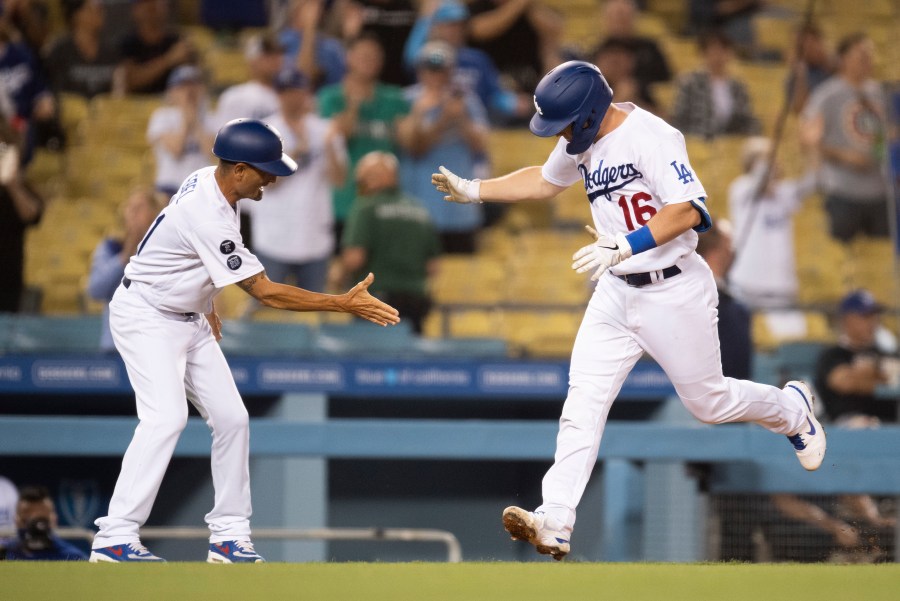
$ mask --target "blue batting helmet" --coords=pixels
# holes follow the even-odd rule
[[[584,152],[592,143],[599,129],[600,124],[612,101],[613,92],[597,66],[583,61],[568,61],[556,67],[546,74],[537,85],[534,96],[536,112],[530,123],[530,129],[536,136],[549,137],[557,135],[569,125],[573,125],[572,138],[566,148],[566,153],[574,155]]]
[[[245,163],[274,176],[289,176],[297,170],[297,163],[290,157],[284,153],[281,135],[276,129],[258,119],[242,119],[229,120],[217,133],[213,147],[213,154],[220,159],[237,163]]]

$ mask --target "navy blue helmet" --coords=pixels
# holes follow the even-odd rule
[[[545,75],[536,87],[534,98],[536,112],[530,123],[530,129],[536,136],[549,137],[558,135],[569,125],[573,126],[572,137],[566,148],[566,153],[574,155],[584,152],[592,143],[599,129],[600,124],[612,101],[613,92],[597,66],[583,61],[568,61],[554,68]]]
[[[274,176],[289,176],[297,170],[297,163],[290,157],[284,153],[281,135],[276,129],[259,120],[242,118],[230,121],[223,126],[216,135],[213,147],[213,154],[220,159],[236,163],[245,163]]]

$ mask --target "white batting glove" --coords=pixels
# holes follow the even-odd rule
[[[572,268],[579,274],[595,270],[590,279],[596,281],[611,267],[632,256],[632,250],[623,233],[618,233],[613,237],[603,234],[598,235],[588,226],[588,232],[597,237],[596,242],[579,249],[573,256]]]
[[[462,178],[454,174],[443,166],[439,166],[440,174],[432,174],[432,183],[438,191],[447,194],[443,199],[447,201],[465,204],[474,203],[482,203],[480,196],[481,179],[476,179],[470,180]]]

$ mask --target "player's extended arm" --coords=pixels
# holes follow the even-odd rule
[[[432,183],[439,192],[445,193],[444,200],[458,203],[501,202],[515,202],[553,198],[563,191],[565,187],[554,185],[543,178],[541,166],[527,167],[500,177],[483,180],[469,180],[457,176],[441,165],[438,173],[432,174]]]
[[[368,292],[368,288],[375,279],[372,273],[346,293],[339,295],[322,294],[283,284],[272,282],[263,271],[236,283],[237,285],[264,305],[274,308],[301,312],[310,311],[326,311],[350,313],[382,326],[393,325],[400,321],[397,310],[375,298]]]

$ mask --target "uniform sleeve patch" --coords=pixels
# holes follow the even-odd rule
[[[242,264],[242,259],[237,255],[232,255],[228,257],[226,262],[228,267],[232,270],[236,270],[240,268]]]
[[[235,251],[236,246],[234,242],[230,240],[226,240],[220,243],[220,252],[224,254],[229,254]]]

